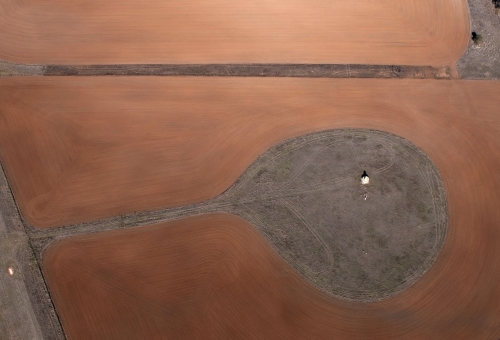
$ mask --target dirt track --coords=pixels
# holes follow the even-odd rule
[[[140,228],[80,236],[64,240],[49,249],[44,257],[44,271],[68,339],[161,339],[223,339],[227,338],[276,339],[358,339],[362,338],[379,339],[495,339],[500,333],[500,323],[498,318],[499,272],[497,263],[498,247],[491,239],[491,234],[498,236],[498,231],[489,231],[491,240],[478,247],[469,238],[488,238],[487,233],[473,230],[488,227],[487,223],[459,232],[455,230],[438,264],[411,289],[383,302],[365,304],[340,301],[319,292],[300,278],[247,222],[235,216],[224,214],[211,214]]]
[[[217,78],[33,78],[0,79],[0,100],[2,107],[0,114],[0,155],[21,211],[28,222],[39,227],[64,225],[136,211],[148,210],[203,201],[220,193],[231,185],[256,157],[274,144],[287,138],[318,130],[345,127],[366,127],[392,132],[408,139],[427,152],[441,171],[448,189],[465,185],[451,182],[459,173],[467,170],[471,160],[478,158],[477,166],[486,162],[483,175],[492,174],[495,150],[486,151],[483,146],[498,145],[499,121],[495,99],[499,84],[491,82],[364,80]],[[494,178],[479,177],[490,188],[497,184]],[[479,168],[469,169],[477,177]]]
[[[282,139],[321,129],[355,126],[385,130],[407,138],[428,154],[441,172],[448,197],[450,217],[449,231],[442,253],[433,267],[416,285],[387,301],[371,304],[350,304],[334,300],[328,302],[322,294],[295,280],[267,306],[261,301],[272,301],[273,289],[268,287],[269,272],[264,265],[252,271],[252,278],[265,280],[266,284],[230,302],[216,312],[244,331],[254,326],[264,332],[285,332],[275,336],[287,338],[288,327],[301,338],[331,337],[333,333],[346,338],[494,338],[500,336],[500,261],[500,209],[500,183],[495,173],[500,166],[498,155],[500,123],[496,98],[500,85],[494,82],[382,80],[185,78],[79,78],[12,78],[0,80],[0,135],[1,157],[19,205],[30,222],[45,226],[116,214],[124,210],[129,211],[202,200],[221,192],[264,150]],[[283,314],[288,308],[301,309],[301,314]],[[260,309],[242,309],[251,302],[258,304]],[[220,330],[219,325],[211,324],[206,332]],[[231,318],[239,315],[246,316],[236,320]],[[264,250],[254,255],[264,256]]]
[[[158,1],[72,1],[57,0],[43,1],[0,0],[0,59],[17,63],[83,64],[152,63],[295,63],[429,65],[437,66],[454,64],[465,50],[470,34],[467,4],[465,0],[422,0],[336,1],[316,0],[235,2],[226,0]]]

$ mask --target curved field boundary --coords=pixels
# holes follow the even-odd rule
[[[196,339],[244,338],[357,339],[405,339],[471,337],[476,338],[495,338],[500,333],[500,323],[496,317],[499,308],[494,300],[500,294],[495,281],[500,275],[497,269],[490,280],[474,280],[478,269],[472,271],[470,265],[485,258],[478,254],[464,262],[457,254],[442,256],[437,266],[412,288],[390,299],[372,303],[351,303],[333,298],[315,289],[292,270],[249,223],[235,216],[221,213],[198,216],[136,228],[67,238],[51,246],[44,255],[43,266],[45,275],[67,336],[72,339],[149,338]],[[453,244],[447,251],[464,252],[463,244]],[[490,259],[482,265],[493,270],[495,259]],[[473,316],[480,316],[482,321],[479,327]]]
[[[0,5],[0,60],[26,64],[157,64],[298,63],[316,64],[329,63],[343,64],[452,65],[465,51],[470,34],[468,8],[465,0],[390,0],[368,1],[328,0],[262,1],[197,0],[147,1],[128,0],[92,1],[74,1],[54,0],[41,2],[33,0],[1,0]]]
[[[0,116],[0,156],[22,214],[29,224],[44,228],[73,224],[141,211],[149,211],[201,202],[216,196],[228,188],[257,157],[274,144],[287,138],[319,130],[353,126],[379,129],[397,134],[413,142],[413,134],[417,132],[431,140],[436,119],[447,122],[440,134],[447,137],[453,130],[447,129],[450,123],[459,124],[464,131],[475,126],[463,123],[473,119],[470,112],[486,116],[485,131],[494,130],[496,117],[495,93],[498,83],[376,80],[217,78],[93,78],[22,77],[0,79],[0,96],[3,106]],[[420,122],[408,131],[387,121]],[[431,155],[418,139],[415,144]],[[470,102],[463,102],[468,95]]]
[[[62,199],[47,202],[45,213],[55,221],[63,220],[63,224],[74,223],[91,212],[96,218],[120,214],[120,210],[137,211],[145,198],[149,210],[155,207],[150,203],[173,204],[165,193],[173,191],[190,203],[212,197],[223,191],[267,148],[288,138],[319,130],[348,127],[370,128],[387,131],[406,138],[423,150],[434,162],[442,175],[448,199],[449,215],[449,231],[442,251],[433,267],[411,288],[388,300],[367,304],[352,304],[336,300],[327,303],[338,311],[329,315],[330,308],[318,302],[312,308],[320,314],[304,314],[288,318],[278,313],[262,314],[262,309],[252,310],[258,315],[265,315],[261,330],[272,319],[274,325],[290,326],[295,335],[313,338],[335,334],[344,338],[366,336],[373,338],[496,338],[500,335],[499,302],[500,212],[498,208],[500,185],[496,172],[500,165],[498,155],[500,128],[497,97],[500,85],[496,82],[407,80],[312,79],[158,78],[38,78],[0,79],[0,99],[4,105],[0,114],[0,156],[21,211],[30,200],[57,185],[60,175],[69,169],[64,184],[70,187],[56,189]],[[124,219],[112,219],[107,226],[98,222],[50,230],[30,231],[33,240],[108,228],[126,227],[149,219],[149,214],[132,215]],[[300,310],[306,309],[294,292],[280,300]],[[120,172],[137,169],[143,177],[134,176],[135,182],[125,181]],[[68,155],[82,157],[84,166],[76,173]],[[183,191],[185,178],[197,185],[192,191]],[[293,326],[300,325],[302,320],[316,321],[301,331]],[[259,301],[258,297],[249,296],[251,301]],[[70,204],[83,211],[69,209]],[[161,212],[151,217],[162,218]]]
[[[371,301],[386,298],[409,287],[421,277],[436,258],[443,245],[447,228],[447,206],[445,192],[437,170],[427,156],[406,140],[384,132],[362,129],[343,129],[319,132],[294,138],[275,145],[253,162],[231,187],[220,196],[199,206],[197,213],[204,213],[202,209],[215,206],[221,211],[228,212],[241,216],[255,226],[285,260],[299,273],[318,288],[335,296],[350,300]],[[374,181],[391,183],[392,189],[387,188],[379,192],[359,188],[359,178],[353,174],[366,168]],[[387,175],[411,164],[414,174],[412,183],[419,181],[418,187],[409,190],[407,174]],[[377,243],[374,228],[378,228],[390,240],[394,240],[390,247]],[[357,210],[363,192],[372,198],[361,205],[372,213],[366,215]],[[415,214],[417,201],[429,207],[425,217]],[[376,275],[364,258],[368,255],[380,270]],[[404,203],[398,208],[390,203],[402,191],[406,191],[396,201]],[[412,229],[420,229],[419,237],[413,238]],[[362,280],[357,280],[359,273],[367,274]],[[433,240],[425,244],[423,235]],[[402,265],[399,260],[404,258],[406,264]],[[407,211],[400,215],[395,210]],[[378,258],[382,254],[388,255],[383,259]],[[343,243],[352,245],[342,248]],[[350,250],[359,247],[358,252]],[[319,163],[311,164],[314,159]],[[367,233],[373,236],[366,238]]]

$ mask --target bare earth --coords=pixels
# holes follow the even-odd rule
[[[219,331],[252,336],[251,329],[284,338],[292,334],[304,339],[339,336],[346,338],[498,338],[500,334],[500,261],[500,209],[500,180],[495,176],[500,164],[498,156],[500,125],[496,98],[500,85],[494,82],[462,81],[329,79],[175,78],[24,78],[0,79],[0,155],[19,206],[27,220],[39,226],[48,227],[132,211],[201,201],[221,193],[265,150],[284,139],[318,130],[347,127],[371,128],[391,132],[409,140],[424,151],[436,165],[442,175],[449,205],[449,231],[442,251],[433,267],[414,286],[389,299],[370,304],[350,303],[328,298],[302,281],[293,279],[284,287],[270,285],[285,265],[273,267],[271,259],[252,269],[252,277],[241,285],[227,286],[244,293],[229,295],[199,322],[206,335],[216,338]],[[112,324],[99,323],[103,333],[116,322],[128,324],[139,321],[141,310],[120,321],[102,312]],[[209,261],[195,273],[189,273],[188,257],[181,258],[186,275],[202,275],[214,266]],[[205,306],[206,301],[193,295],[198,281],[191,281],[193,292],[186,294],[194,305]],[[235,271],[231,261],[218,274],[229,282]],[[167,272],[156,267],[144,275],[152,282]],[[258,237],[245,236],[243,241],[229,240],[230,244],[253,244]],[[258,258],[274,258],[264,248],[252,254]],[[242,223],[231,220],[230,235]],[[85,257],[67,257],[84,265]],[[217,313],[219,322],[228,324],[216,324],[210,313]],[[100,281],[108,276],[101,277],[90,274],[89,279]],[[240,269],[239,256],[230,257]],[[139,261],[138,267],[147,266],[147,261]],[[133,242],[130,246],[141,247],[141,242]],[[116,256],[106,250],[106,258]],[[116,308],[104,302],[105,308]],[[158,294],[145,291],[139,294]]]
[[[72,1],[56,0],[42,1],[0,0],[0,59],[12,62],[34,64],[202,63],[312,63],[422,65],[440,66],[453,64],[466,49],[470,33],[467,3],[463,0],[403,0],[355,1],[348,0],[332,1],[325,0],[263,1],[195,0],[149,1],[125,0],[93,1]]]
[[[218,210],[238,215],[255,226],[286,262],[317,288],[344,299],[363,301],[371,301],[388,297],[408,287],[420,278],[435,260],[445,240],[447,225],[447,208],[445,191],[437,170],[424,154],[408,141],[388,133],[364,129],[339,129],[320,132],[294,138],[275,145],[258,158],[224,194],[206,204],[219,204]],[[369,185],[361,185],[359,177],[366,170],[371,178]]]
[[[457,68],[462,79],[479,79],[500,80],[500,9],[496,9],[492,1],[474,0],[468,0],[471,20],[471,30],[482,36],[482,41],[477,45],[470,41],[466,51],[457,62]]]
[[[216,78],[45,78],[24,77],[0,80],[0,157],[25,223],[21,223],[6,184],[0,184],[0,338],[95,339],[219,339],[223,338],[340,339],[500,339],[500,180],[495,176],[500,164],[500,117],[498,110],[499,83],[451,81]],[[467,0],[298,1],[279,2],[181,1],[69,1],[0,0],[0,78],[7,75],[191,75],[337,77],[414,77],[498,79],[498,19],[490,0],[469,0],[473,27],[469,27]],[[194,212],[213,211],[203,206],[231,192],[226,191],[267,148],[302,134],[347,127],[368,128],[391,132],[410,140],[428,154],[443,176],[449,208],[449,231],[438,259],[424,277],[409,288],[383,301],[363,303],[335,298],[315,288],[359,300],[385,297],[414,283],[425,269],[405,286],[398,275],[381,290],[374,289],[363,275],[340,277],[346,273],[361,273],[354,265],[365,252],[366,240],[351,247],[355,232],[337,241],[351,257],[346,270],[333,277],[303,273],[319,264],[313,256],[331,260],[303,239],[295,262],[284,254],[275,241],[290,238],[261,217],[268,213],[279,226],[289,215],[267,206],[263,214],[254,214],[262,206],[230,203],[230,211],[246,218],[217,213],[124,230],[66,238],[42,252],[51,241],[65,235],[125,227],[181,213],[183,208],[144,213],[139,223],[135,213],[205,202]],[[299,219],[324,221],[315,201],[285,201]],[[443,242],[443,232],[435,243],[409,249],[408,254],[426,257],[428,248],[434,250],[433,261]],[[381,248],[393,250],[376,228],[365,235]],[[363,265],[373,265],[370,274],[384,269],[377,261],[384,253],[380,248]],[[63,334],[40,270],[41,262],[64,330]],[[331,283],[350,283],[351,293],[329,290]],[[471,29],[483,35],[484,40],[478,47],[469,41]],[[389,267],[411,272],[405,258]],[[7,276],[6,266],[17,269],[13,277]],[[291,168],[281,162],[275,170]],[[368,220],[360,213],[357,220]]]
[[[457,230],[436,267],[412,288],[388,300],[369,304],[349,303],[332,298],[312,287],[290,268],[249,223],[235,216],[226,214],[211,214],[138,228],[86,235],[66,239],[49,248],[44,257],[44,272],[68,339],[321,339],[403,339],[494,338],[500,334],[498,315],[498,268],[493,253],[499,248],[496,240],[474,249],[468,240],[482,233],[465,232],[467,241],[456,240]],[[484,257],[486,251],[493,256]],[[478,272],[487,277],[478,277]]]
[[[231,186],[241,173],[261,154],[271,146],[287,138],[319,130],[346,127],[373,128],[394,133],[411,141],[429,155],[450,185],[443,168],[446,164],[455,167],[456,161],[450,156],[445,157],[447,150],[456,150],[458,160],[465,154],[458,146],[484,138],[487,144],[497,143],[498,123],[496,96],[500,84],[491,82],[445,81],[228,78],[93,78],[24,78],[0,79],[0,156],[18,204],[25,219],[36,227],[51,227],[72,224],[136,211],[151,210],[200,202],[216,196]],[[485,157],[490,160],[495,151]]]
[[[36,339],[49,339],[54,340],[65,339],[50,297],[38,263],[34,255],[29,238],[26,234],[2,168],[0,165],[0,296],[1,300],[0,307],[0,336],[1,340]],[[12,275],[6,268],[14,269]]]

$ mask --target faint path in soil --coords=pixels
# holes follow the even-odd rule
[[[5,79],[0,80],[2,101],[6,104],[15,99],[12,94],[23,95],[28,87],[33,108],[40,107],[59,116],[64,126],[65,113],[75,107],[74,102],[84,105],[86,114],[92,122],[92,107],[99,117],[122,123],[105,102],[120,103],[120,115],[126,107],[148,107],[140,113],[150,116],[156,127],[162,118],[172,126],[184,129],[178,135],[200,136],[198,145],[179,143],[179,150],[186,150],[186,145],[212,153],[206,160],[216,159],[220,170],[186,173],[180,158],[177,165],[184,175],[199,180],[201,174],[206,177],[190,195],[200,193],[202,183],[210,183],[210,190],[201,192],[212,197],[225,190],[259,154],[279,141],[314,131],[354,126],[388,131],[408,139],[424,151],[434,162],[442,175],[448,199],[450,216],[449,232],[443,249],[434,266],[411,288],[388,300],[366,305],[350,304],[335,300],[315,305],[314,310],[322,312],[306,320],[317,320],[305,329],[294,331],[303,338],[336,334],[345,338],[410,338],[441,337],[494,338],[500,335],[500,285],[500,265],[497,260],[500,256],[500,212],[498,208],[500,185],[496,172],[500,165],[498,157],[500,126],[497,96],[500,86],[497,82],[410,80],[309,79],[161,78],[85,78],[76,84],[72,78],[39,78]],[[156,213],[143,213],[75,226],[45,230],[27,228],[38,252],[53,238],[78,233],[139,225],[163,217]],[[110,150],[114,155],[121,145],[125,149],[136,132],[141,140],[146,136],[154,136],[154,127],[142,131],[126,129],[126,142]],[[8,169],[9,180],[19,174],[13,164],[5,160],[7,153],[22,155],[21,151],[5,147],[2,140],[2,160]],[[164,102],[175,103],[166,94],[179,99],[176,114],[166,116]],[[93,133],[94,142],[112,137],[88,126],[84,129]],[[285,319],[274,316],[273,321],[287,329]],[[28,112],[16,111],[18,116],[37,115],[36,110]],[[84,94],[85,101],[75,101],[75,93]],[[210,101],[200,110],[189,106]],[[198,133],[209,128],[212,135],[204,137]],[[354,318],[364,328],[352,327]],[[185,93],[189,89],[188,97],[179,97],[178,91]],[[174,142],[167,151],[175,153],[176,147]],[[8,136],[9,129],[4,129],[0,135]],[[159,189],[156,180],[151,188]],[[210,117],[210,126],[206,125],[206,117]],[[163,114],[155,116],[155,108]],[[107,175],[108,180],[120,178]],[[137,189],[146,187],[138,182]],[[224,173],[225,166],[232,171]],[[102,116],[103,108],[109,112]],[[128,187],[126,198],[132,191]],[[167,141],[162,141],[163,151]],[[176,164],[168,162],[170,168]]]

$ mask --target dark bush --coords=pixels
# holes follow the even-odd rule
[[[476,45],[480,43],[483,39],[482,35],[478,34],[474,31],[473,31],[471,35],[471,38],[472,40]]]

